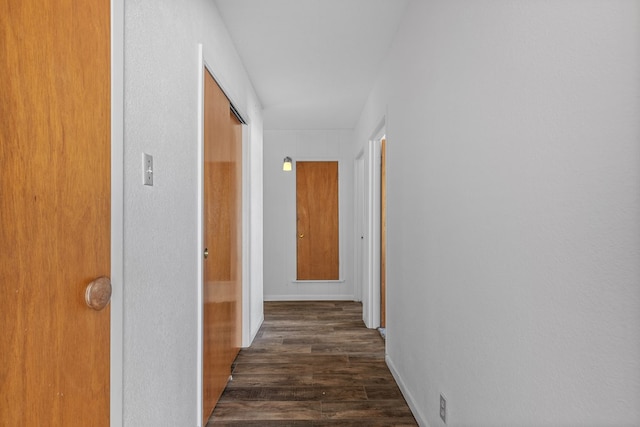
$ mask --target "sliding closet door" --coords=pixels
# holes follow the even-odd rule
[[[242,269],[241,246],[241,160],[242,156],[241,125],[230,109],[230,103],[209,72],[205,72],[204,141],[204,244],[203,317],[203,404],[204,424],[215,406],[231,374],[231,365],[239,350],[241,326],[241,273]]]

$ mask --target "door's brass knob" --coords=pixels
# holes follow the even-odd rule
[[[304,235],[302,232],[300,235],[299,233],[299,238],[301,238],[301,240],[304,236]]]
[[[112,290],[110,279],[103,276],[93,281],[87,285],[85,292],[85,301],[88,306],[89,307],[97,311],[103,310],[110,301]]]
[[[208,249],[209,248],[205,248],[204,253],[204,258],[207,259],[209,254]]]

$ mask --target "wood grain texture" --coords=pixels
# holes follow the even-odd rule
[[[338,179],[338,162],[334,161],[313,162],[299,161],[296,165],[296,195],[297,217],[297,280],[339,280],[339,232]]]
[[[241,246],[241,164],[242,156],[241,125],[230,111],[230,103],[211,75],[205,71],[204,142],[204,243],[210,255],[204,260],[203,301],[203,415],[206,420],[213,409],[231,373],[231,365],[239,350],[241,342]]]
[[[109,426],[109,360],[110,310],[93,311],[84,302],[85,288],[93,279],[110,274],[110,68],[109,1],[26,0],[0,2],[0,70],[0,228],[0,355],[0,425]]]
[[[241,350],[234,363],[233,381],[229,382],[208,423],[207,427],[228,426],[413,426],[417,425],[384,360],[384,343],[377,331],[367,329],[363,324],[361,304],[353,302],[265,302],[265,320],[251,347]]]

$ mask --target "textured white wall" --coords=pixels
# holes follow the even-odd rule
[[[314,300],[331,299],[354,300],[353,277],[354,255],[353,242],[353,172],[354,160],[351,152],[353,148],[353,133],[349,130],[300,131],[264,130],[264,300]],[[317,282],[296,283],[296,182],[295,169],[291,172],[282,172],[282,164],[285,156],[291,156],[294,161],[309,160],[339,160],[339,205],[341,268],[343,283]]]
[[[262,317],[261,224],[262,119],[259,105],[240,60],[213,3],[205,0],[179,2],[164,0],[125,2],[125,167],[124,306],[124,426],[196,426],[201,422],[197,419],[197,258],[197,239],[198,43],[203,43],[209,64],[234,102],[250,121],[250,160],[251,201],[249,222],[252,228],[250,255],[254,262],[251,267],[251,324],[256,331]],[[146,187],[141,184],[141,152],[154,155],[154,187]]]
[[[640,3],[632,0],[582,1],[411,1],[378,83],[371,93],[356,130],[357,153],[381,119],[387,114],[388,158],[388,360],[410,400],[422,425],[441,426],[438,410],[440,392],[448,398],[449,426],[639,426],[640,418]]]
[[[256,335],[264,319],[263,304],[264,295],[263,284],[264,268],[263,245],[263,139],[262,117],[259,112],[259,106],[255,105],[256,110],[253,115],[255,119],[251,129],[251,135],[249,161],[249,180],[250,192],[249,225],[250,239],[249,248],[250,268],[249,297],[250,315],[249,336],[244,338],[243,345],[248,345]]]

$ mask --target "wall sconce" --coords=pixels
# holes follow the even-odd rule
[[[287,172],[292,170],[292,161],[291,157],[288,156],[284,158],[283,167],[283,171],[287,171]]]

